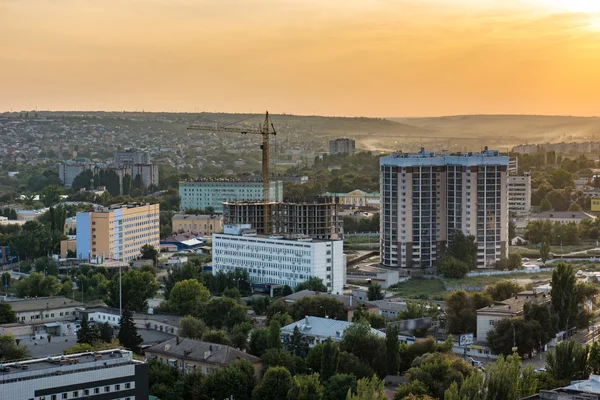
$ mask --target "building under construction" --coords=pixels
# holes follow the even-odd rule
[[[223,202],[223,208],[224,224],[251,224],[258,234],[265,234],[265,233],[285,235],[305,235],[317,239],[323,239],[334,240],[343,238],[343,221],[338,212],[338,207],[335,203],[325,202]],[[265,220],[271,225],[269,230],[265,230]],[[264,219],[264,213],[269,212],[269,217]]]

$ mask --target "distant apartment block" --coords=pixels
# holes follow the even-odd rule
[[[508,224],[507,179],[508,157],[486,148],[480,153],[438,154],[421,149],[420,153],[396,153],[380,159],[381,173],[381,233],[380,252],[381,262],[384,266],[405,268],[416,267],[433,267],[438,257],[442,255],[452,234],[456,229],[475,237],[477,248],[477,268],[491,268],[499,258],[508,255]]]
[[[248,272],[252,283],[265,284],[288,285],[293,288],[313,276],[320,277],[330,293],[343,293],[345,270],[345,261],[343,251],[343,240],[314,240],[310,238],[294,235],[288,236],[279,235],[261,236],[248,224],[243,225],[224,225],[224,234],[213,234],[213,274],[220,271],[227,272],[240,268]]]
[[[321,195],[327,198],[331,201],[341,205],[356,207],[371,207],[380,208],[380,193],[376,192],[369,193],[358,189],[347,193],[337,193],[327,192]]]
[[[118,349],[42,358],[1,364],[0,387],[3,400],[51,400],[80,398],[145,400],[149,399],[149,369],[147,363],[134,359],[132,351]]]
[[[114,164],[115,168],[120,168],[125,165],[146,164],[150,164],[149,154],[146,152],[137,151],[133,149],[129,149],[123,152],[114,152]]]
[[[139,256],[141,247],[147,244],[159,249],[160,244],[159,221],[159,204],[154,204],[129,203],[127,204],[117,204],[107,208],[99,208],[91,212],[79,212],[76,216],[76,252],[78,258],[99,257],[123,261],[129,261]]]
[[[179,193],[181,200],[181,210],[196,209],[206,210],[209,206],[213,208],[215,213],[223,214],[223,202],[250,201],[264,201],[264,191],[262,181],[254,180],[250,181],[244,180],[235,180],[208,179],[196,181],[182,181],[179,185]],[[270,182],[269,195],[268,201],[282,201],[283,197],[283,182],[279,181]]]
[[[93,169],[95,164],[88,159],[84,157],[81,157],[59,163],[59,172],[58,170],[59,177],[63,185],[68,188],[71,187],[73,182],[76,177],[84,171],[89,169]]]
[[[278,202],[225,202],[223,208],[224,224],[250,224],[260,234],[270,233],[275,234],[292,234],[305,235],[317,239],[340,239],[343,235],[343,217],[339,214],[337,204],[329,202],[308,202],[304,203]],[[265,230],[264,212],[267,212],[270,229]]]
[[[338,154],[355,155],[355,140],[350,139],[346,138],[340,138],[333,140],[329,141],[329,154],[332,155]]]
[[[512,217],[516,217],[520,218],[528,216],[531,208],[531,177],[529,173],[526,173],[521,176],[508,176],[508,205],[509,215]]]
[[[86,159],[81,158],[59,163],[59,176],[63,185],[68,188],[72,186],[73,182],[78,175],[87,170],[91,170],[94,176],[98,175],[102,171],[114,170],[119,178],[120,184],[120,190],[123,194],[123,178],[128,174],[131,178],[132,184],[137,176],[140,176],[144,188],[150,187],[151,185],[158,186],[159,182],[159,172],[158,165],[148,164],[123,164],[116,168],[112,166],[104,164],[95,164]],[[90,181],[92,187],[93,185]]]
[[[222,215],[205,215],[183,214],[175,214],[172,219],[172,232],[194,232],[204,236],[211,235],[214,233],[219,233],[223,231],[223,219]]]

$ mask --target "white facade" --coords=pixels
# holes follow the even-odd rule
[[[329,142],[329,154],[332,155],[336,154],[340,154],[355,155],[355,140],[350,139],[346,138],[338,138]]]
[[[524,217],[528,216],[531,208],[531,177],[528,172],[524,175],[520,176],[508,176],[508,203],[509,215],[517,217]]]
[[[262,182],[238,181],[218,181],[207,180],[207,181],[179,182],[179,195],[181,199],[181,210],[194,209],[200,209],[204,210],[210,207],[214,208],[215,213],[223,214],[223,202],[232,201],[264,201],[264,191]],[[283,200],[283,181],[270,182],[269,195],[268,201],[279,202]]]
[[[273,237],[246,236],[242,235],[230,234],[213,234],[213,274],[222,271],[232,271],[238,268],[242,268],[248,272],[252,283],[266,283],[282,285],[288,285],[293,288],[313,276],[320,277],[331,293],[343,293],[345,266],[343,251],[343,240],[321,240],[317,241],[287,240],[280,237]]]

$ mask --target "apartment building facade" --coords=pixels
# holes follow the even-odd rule
[[[477,268],[491,268],[499,258],[508,254],[508,222],[507,179],[508,157],[499,155],[498,151],[486,149],[480,153],[438,154],[421,149],[420,153],[396,153],[380,159],[381,175],[381,235],[380,244],[381,262],[384,266],[405,268],[420,267],[433,267],[437,258],[441,256],[453,231],[460,230],[465,234],[475,236],[477,247]]]
[[[223,231],[223,215],[206,215],[184,214],[175,214],[172,219],[172,232],[194,232],[204,236],[212,235],[214,233],[219,233]]]
[[[508,208],[510,216],[520,218],[526,217],[529,215],[531,207],[531,177],[529,173],[525,173],[524,175],[518,176],[508,176]]]
[[[138,151],[133,149],[129,149],[124,151],[114,153],[114,165],[116,168],[120,168],[125,165],[146,164],[150,164],[150,158],[148,152]]]
[[[258,236],[249,224],[241,225],[224,225],[224,234],[213,234],[213,274],[221,271],[226,272],[241,268],[248,272],[252,283],[265,284],[288,285],[293,288],[313,276],[320,277],[330,293],[342,293],[345,282],[345,260],[343,252],[343,240],[314,240],[305,237],[289,236],[289,240],[280,235]]]
[[[160,236],[159,205],[155,204],[130,203],[126,204],[117,204],[107,208],[98,208],[91,212],[81,212],[76,214],[76,252],[78,258],[99,257],[123,261],[129,261],[139,256],[141,247],[147,244],[159,249],[160,245]]]
[[[332,155],[338,154],[355,155],[355,140],[350,139],[346,138],[340,138],[333,140],[329,141],[329,154]]]
[[[223,214],[223,202],[234,201],[264,201],[264,190],[262,181],[230,180],[207,179],[196,181],[183,181],[179,183],[179,194],[181,198],[181,210],[196,209],[206,210],[208,207],[212,207],[215,213]],[[271,181],[269,188],[269,197],[268,201],[280,202],[283,198],[283,181]]]
[[[149,368],[147,364],[141,361],[135,360],[131,351],[117,349],[27,360],[19,362],[3,363],[0,378],[0,390],[3,400],[48,400],[84,398],[135,400],[147,400],[149,395]]]

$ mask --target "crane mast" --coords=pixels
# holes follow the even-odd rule
[[[265,115],[264,123],[260,125],[260,129],[258,130],[229,127],[215,127],[199,125],[192,125],[188,126],[187,130],[198,130],[220,132],[230,132],[244,134],[257,134],[262,136],[262,142],[260,147],[262,151],[262,176],[263,190],[264,206],[263,213],[264,233],[267,234],[271,233],[270,210],[268,203],[270,200],[270,191],[269,150],[269,135],[276,135],[275,127],[270,120],[268,110]]]

